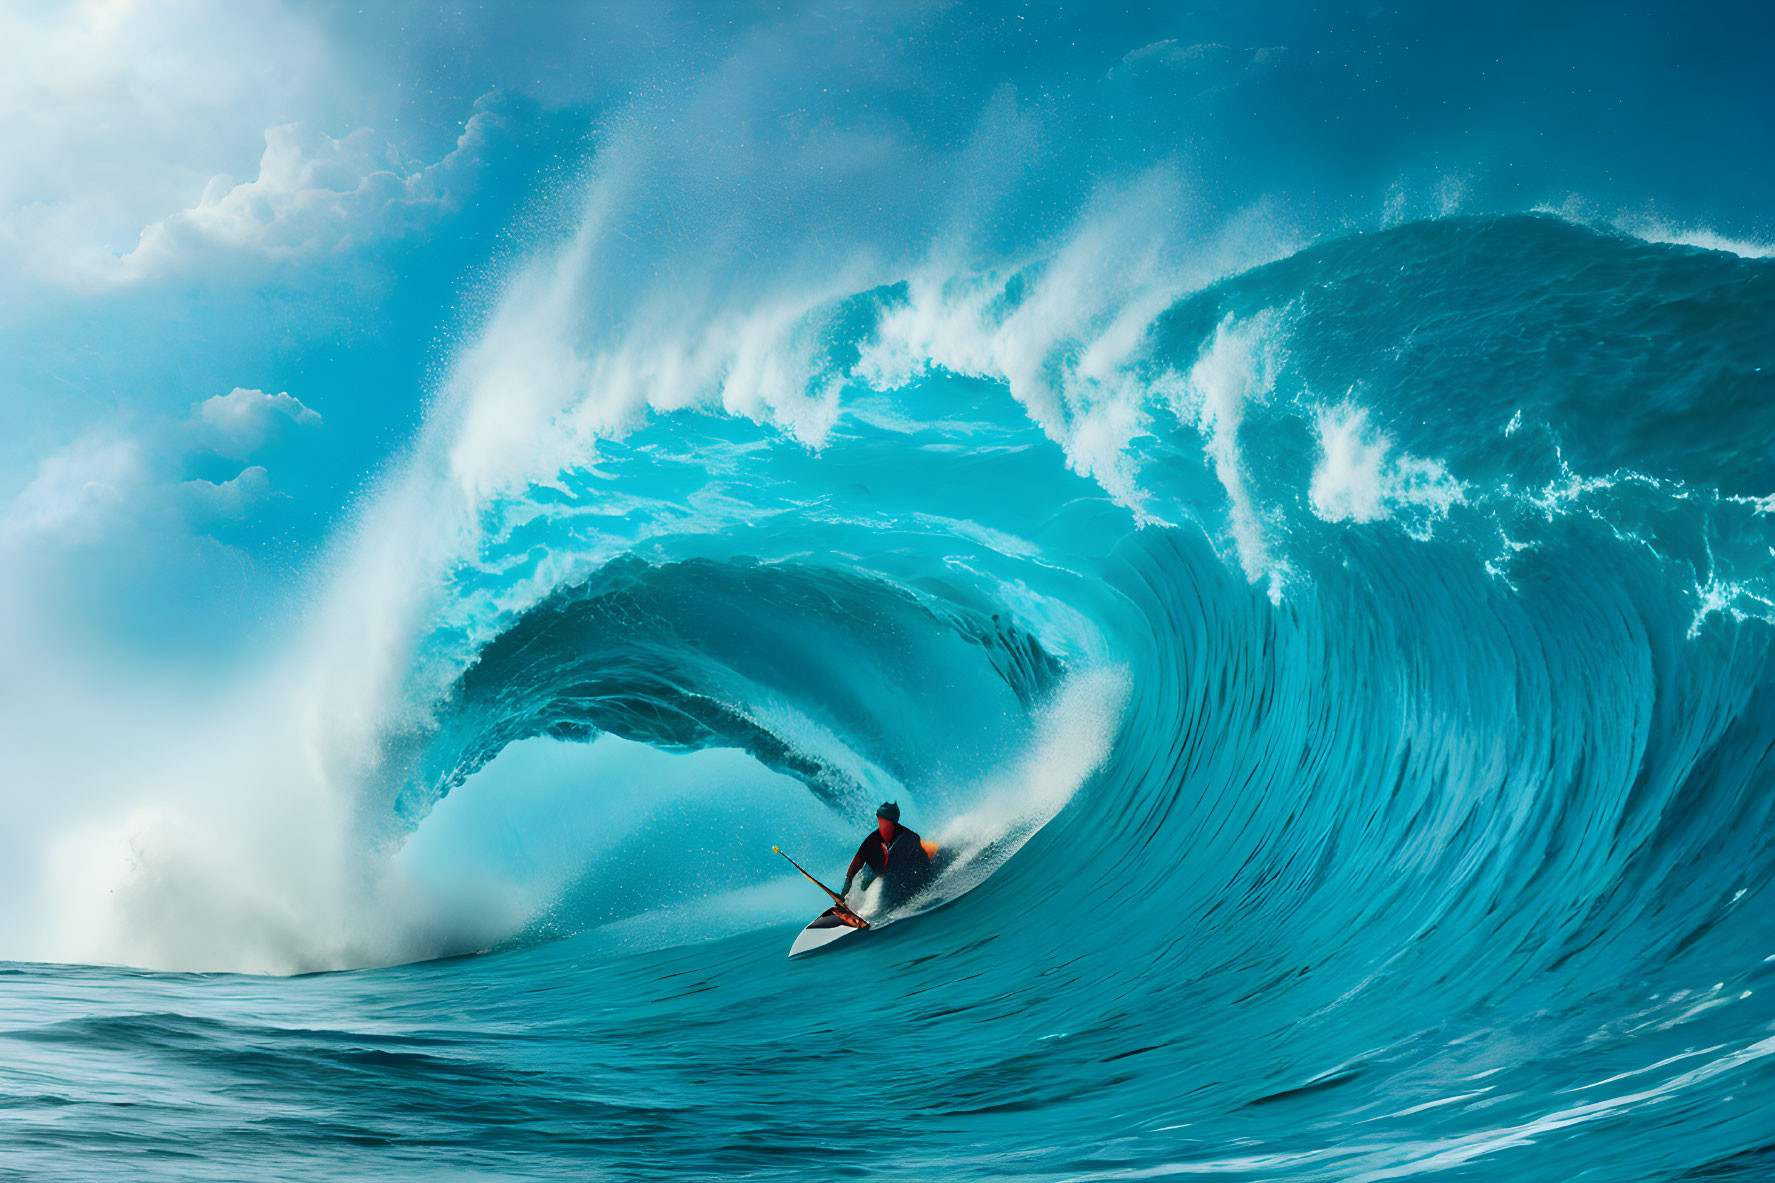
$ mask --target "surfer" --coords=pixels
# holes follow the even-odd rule
[[[885,802],[876,811],[877,827],[864,838],[848,868],[839,896],[847,895],[858,872],[866,865],[884,882],[884,905],[890,907],[909,898],[925,885],[930,876],[935,845],[924,842],[916,832],[899,824],[900,810],[895,802]]]

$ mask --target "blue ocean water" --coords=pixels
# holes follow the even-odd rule
[[[647,123],[696,102],[627,108],[563,187],[571,215],[540,214],[446,354],[418,424],[293,582],[290,633],[206,703],[189,755],[154,755],[148,796],[96,805],[46,862],[54,936],[0,967],[0,1177],[27,1179],[751,1179],[1748,1180],[1775,1178],[1775,451],[1775,264],[1754,241],[1552,203],[1392,193],[1363,217],[1329,216],[1274,170],[1214,183],[1099,133],[1111,114],[1195,111],[1289,55],[1158,39],[1111,60],[1087,128],[1001,87],[962,117],[867,113],[869,94],[911,103],[905,82],[872,76],[837,110],[793,107],[759,145]],[[827,952],[788,962],[792,936],[826,904],[771,848],[834,881],[885,798],[947,855],[930,893]],[[878,156],[873,119],[910,119],[965,195],[932,181],[932,162]],[[940,53],[921,72],[975,93],[981,81]],[[1405,93],[1429,83],[1383,63],[1373,68]]]

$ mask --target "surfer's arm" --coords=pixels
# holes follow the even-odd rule
[[[849,865],[839,895],[842,896],[847,895],[857,874],[866,861],[864,853],[867,843],[866,839],[864,845],[860,848]]]

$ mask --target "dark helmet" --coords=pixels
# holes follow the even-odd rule
[[[900,810],[897,804],[893,802],[886,802],[879,806],[875,816],[898,823],[900,816]]]

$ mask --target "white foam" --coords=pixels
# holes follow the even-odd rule
[[[1534,212],[1552,215],[1577,224],[1599,229],[1611,229],[1649,243],[1687,246],[1733,254],[1748,259],[1775,257],[1775,245],[1758,239],[1730,236],[1705,226],[1677,224],[1658,214],[1649,212],[1618,212],[1611,216],[1594,203],[1574,194],[1557,203],[1543,203],[1534,207]]]
[[[1086,209],[1056,249],[975,272],[957,264],[955,250],[937,249],[926,266],[908,278],[908,300],[888,310],[851,372],[878,391],[905,385],[933,367],[1002,382],[1048,436],[1063,447],[1070,468],[1096,481],[1116,500],[1150,521],[1152,514],[1128,449],[1147,430],[1156,388],[1137,371],[1149,348],[1148,334],[1159,316],[1185,294],[1235,271],[1286,254],[1292,243],[1260,207],[1197,237],[1187,234],[1194,199],[1175,172],[1160,167],[1123,189],[1107,189]]]
[[[963,812],[944,820],[930,835],[948,854],[948,864],[940,878],[902,909],[901,915],[929,910],[973,890],[993,874],[1064,808],[1111,754],[1130,691],[1127,668],[1107,665],[1069,676],[1037,714],[1030,745],[987,780],[977,801]]]
[[[1173,404],[1180,419],[1193,420],[1205,439],[1214,470],[1228,497],[1230,526],[1242,568],[1249,582],[1267,581],[1271,602],[1280,602],[1287,567],[1272,554],[1263,513],[1249,490],[1243,468],[1238,435],[1248,401],[1266,401],[1273,389],[1279,363],[1273,335],[1274,314],[1266,312],[1239,322],[1230,314],[1224,318],[1190,370],[1182,387],[1185,396]]]
[[[1640,215],[1623,215],[1614,221],[1615,228],[1647,242],[1688,246],[1706,250],[1728,253],[1747,259],[1761,259],[1775,257],[1775,244],[1754,239],[1733,237],[1719,233],[1707,227],[1677,225],[1652,216]]]
[[[1414,536],[1427,538],[1432,520],[1445,518],[1453,507],[1465,501],[1465,484],[1453,478],[1440,462],[1396,451],[1390,434],[1370,428],[1367,411],[1348,402],[1340,406],[1319,411],[1316,424],[1322,452],[1310,482],[1309,499],[1315,514],[1323,520],[1367,523],[1398,517]]]
[[[326,755],[311,746],[319,737],[277,711],[287,706],[288,685],[273,682],[279,693],[249,692],[231,704],[214,702],[184,720],[183,744],[170,751],[139,747],[140,763],[105,791],[87,791],[88,818],[60,830],[47,847],[39,899],[51,920],[41,954],[53,960],[128,964],[154,968],[283,973],[382,964],[451,952],[511,922],[506,901],[484,894],[466,911],[414,892],[399,871],[359,844],[354,826],[358,781],[330,779]]]

